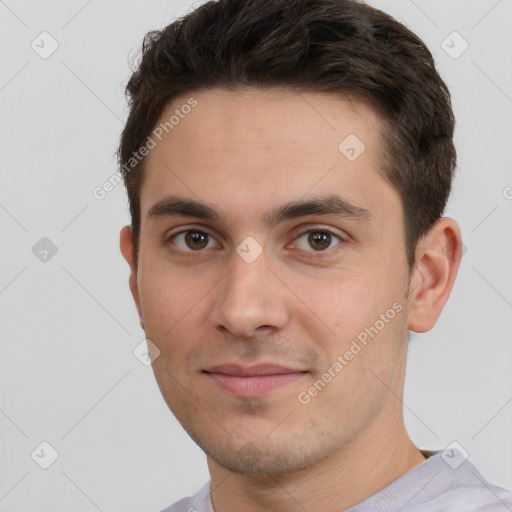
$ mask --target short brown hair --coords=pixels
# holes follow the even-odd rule
[[[130,113],[120,139],[118,157],[128,194],[137,260],[140,225],[140,189],[145,158],[128,171],[125,164],[137,152],[152,131],[166,105],[176,96],[215,87],[231,89],[242,87],[289,87],[303,91],[354,94],[371,102],[383,116],[382,131],[386,158],[380,171],[401,197],[405,220],[404,230],[409,266],[413,267],[416,244],[442,215],[449,197],[456,161],[456,154],[453,142],[454,120],[448,88],[438,74],[430,51],[416,35],[389,15],[366,4],[353,0],[218,0],[207,2],[161,30],[149,32],[144,38],[141,60],[126,86]]]

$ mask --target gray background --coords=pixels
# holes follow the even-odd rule
[[[155,511],[196,490],[208,479],[204,455],[184,433],[164,403],[149,367],[143,365],[132,352],[144,340],[128,288],[128,268],[118,251],[118,231],[129,220],[124,187],[118,186],[100,202],[91,193],[116,171],[114,153],[126,113],[123,88],[145,32],[164,26],[199,2],[182,1],[0,1],[0,128],[2,185],[0,189],[1,256],[0,293],[1,356],[0,361],[0,511]],[[396,16],[426,40],[451,91],[458,123],[456,134],[459,172],[447,214],[459,220],[467,249],[452,296],[433,332],[412,337],[404,403],[407,427],[414,441],[422,448],[441,449],[455,440],[467,450],[470,459],[491,482],[512,489],[512,388],[511,384],[512,334],[512,175],[511,171],[512,121],[512,0],[438,1],[371,2]],[[40,40],[45,30],[60,46],[45,60],[31,48],[32,43],[51,50],[51,39]],[[39,466],[50,461],[52,452],[42,441],[47,441],[59,455],[46,471]],[[47,246],[46,236],[58,249],[54,256]],[[454,30],[470,45],[460,56],[464,43]]]

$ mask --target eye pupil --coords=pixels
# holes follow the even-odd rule
[[[331,235],[326,232],[311,232],[308,237],[308,241],[311,247],[318,250],[323,250],[329,247],[331,243]]]
[[[208,242],[208,235],[204,233],[198,232],[190,231],[185,234],[185,240],[187,245],[190,249],[197,250],[201,249],[207,246]]]

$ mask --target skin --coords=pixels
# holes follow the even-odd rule
[[[193,94],[199,104],[148,154],[141,192],[141,228],[138,266],[134,265],[132,232],[128,225],[121,230],[120,248],[131,269],[130,286],[146,335],[161,351],[152,366],[164,399],[187,432],[207,454],[215,512],[274,510],[340,511],[363,501],[424,460],[403,426],[402,401],[409,330],[423,333],[433,327],[451,291],[461,254],[460,231],[454,220],[442,217],[416,247],[416,264],[412,270],[407,266],[403,212],[398,194],[380,174],[382,124],[377,112],[368,103],[327,93],[299,93],[290,89],[249,89],[234,91],[211,89]],[[248,366],[263,362],[279,364],[305,372],[297,379],[263,396],[238,397],[218,387],[204,370],[218,364],[235,363]],[[313,213],[267,225],[261,217],[289,202],[303,201],[336,195],[369,212],[363,217]],[[395,303],[401,309],[306,405],[297,400],[299,393],[306,391],[350,348],[357,335],[377,322]],[[219,219],[204,219],[189,215],[148,215],[152,207],[170,195],[205,203],[218,212]],[[350,134],[355,134],[367,147],[355,161],[348,160],[337,147]],[[262,248],[263,252],[250,264],[235,249],[250,235]],[[163,122],[189,97],[175,98],[162,112]],[[208,234],[185,237],[184,230]]]

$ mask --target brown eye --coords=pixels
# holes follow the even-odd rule
[[[193,231],[188,231],[185,235],[185,242],[188,247],[193,250],[199,250],[205,248],[208,244],[209,239],[209,235],[205,233]]]
[[[184,252],[199,252],[205,249],[220,248],[221,246],[214,237],[205,232],[193,230],[186,230],[171,236],[168,241],[173,245],[177,247]]]
[[[331,245],[332,241],[332,237],[330,233],[326,232],[319,231],[309,232],[308,238],[308,242],[311,248],[316,249],[314,250],[321,251],[327,249]]]
[[[338,235],[327,230],[320,230],[318,229],[305,232],[298,236],[290,246],[294,249],[298,249],[301,251],[312,253],[313,252],[319,253],[323,252],[331,254],[331,250],[334,250],[337,246],[341,245],[344,240]]]

